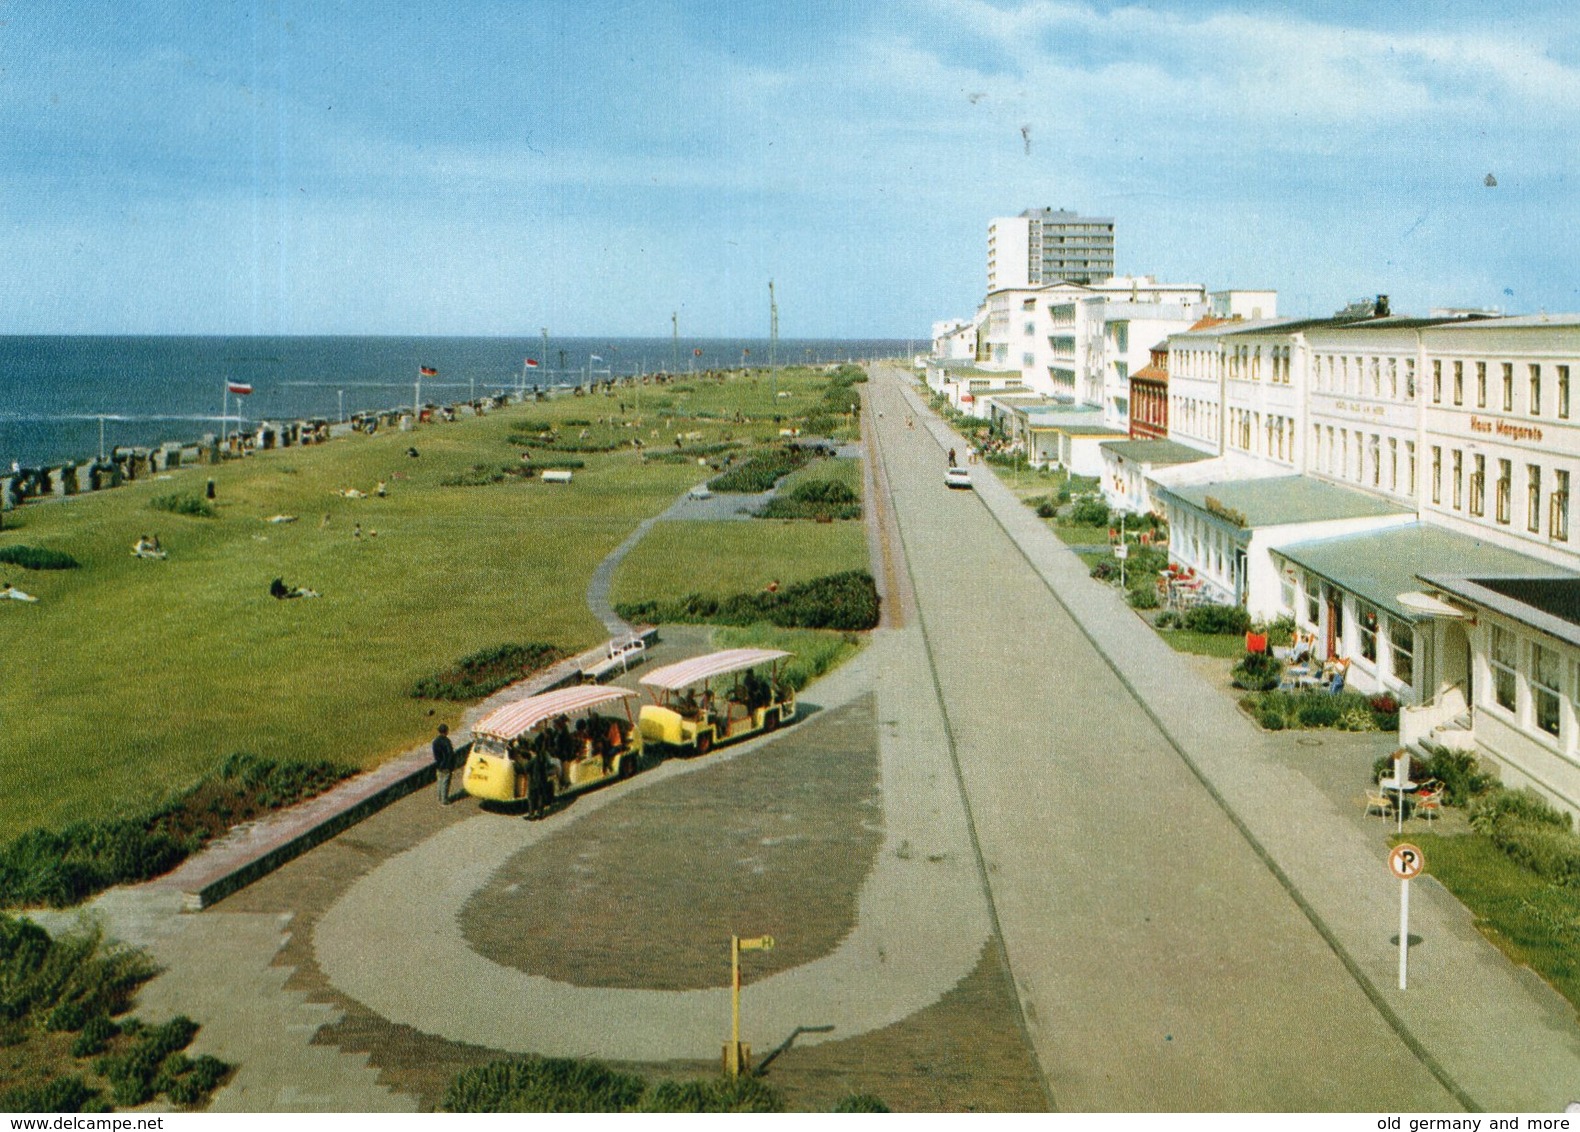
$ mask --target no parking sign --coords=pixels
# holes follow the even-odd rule
[[[1418,847],[1408,843],[1402,843],[1393,847],[1388,857],[1390,870],[1401,881],[1401,905],[1399,939],[1399,989],[1407,989],[1409,881],[1420,875],[1424,868],[1424,855]]]

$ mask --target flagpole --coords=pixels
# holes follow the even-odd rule
[[[226,441],[227,418],[228,412],[228,393],[229,379],[227,378],[222,384],[222,403],[221,426],[221,445],[223,446]]]
[[[420,391],[422,371],[420,364],[415,384],[414,395],[414,408],[412,426],[413,430],[415,431],[420,421],[420,414],[421,402]]]

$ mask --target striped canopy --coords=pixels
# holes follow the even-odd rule
[[[525,733],[541,722],[562,714],[571,714],[618,699],[636,696],[632,690],[611,686],[583,685],[553,691],[508,704],[492,712],[473,728],[474,733],[495,736],[508,742]]]
[[[792,655],[787,652],[769,649],[738,648],[714,653],[669,665],[649,672],[638,680],[643,685],[669,690],[675,690],[706,679],[738,671]]]

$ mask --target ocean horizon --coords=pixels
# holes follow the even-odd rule
[[[534,385],[561,385],[661,371],[683,372],[770,364],[769,339],[635,338],[474,337],[308,336],[0,335],[0,468],[47,466],[97,455],[102,427],[105,448],[149,446],[167,441],[194,443],[220,429],[222,419],[249,422],[341,417],[411,405],[420,367],[437,373],[422,377],[423,401],[448,402]],[[823,364],[876,356],[905,356],[921,339],[780,339],[772,352],[776,365]],[[225,395],[228,382],[252,387],[250,396]]]

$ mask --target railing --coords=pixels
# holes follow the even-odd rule
[[[1399,735],[1401,745],[1410,746],[1430,737],[1435,728],[1466,713],[1469,708],[1465,681],[1460,681],[1441,689],[1430,699],[1420,704],[1406,705],[1400,710]]]

